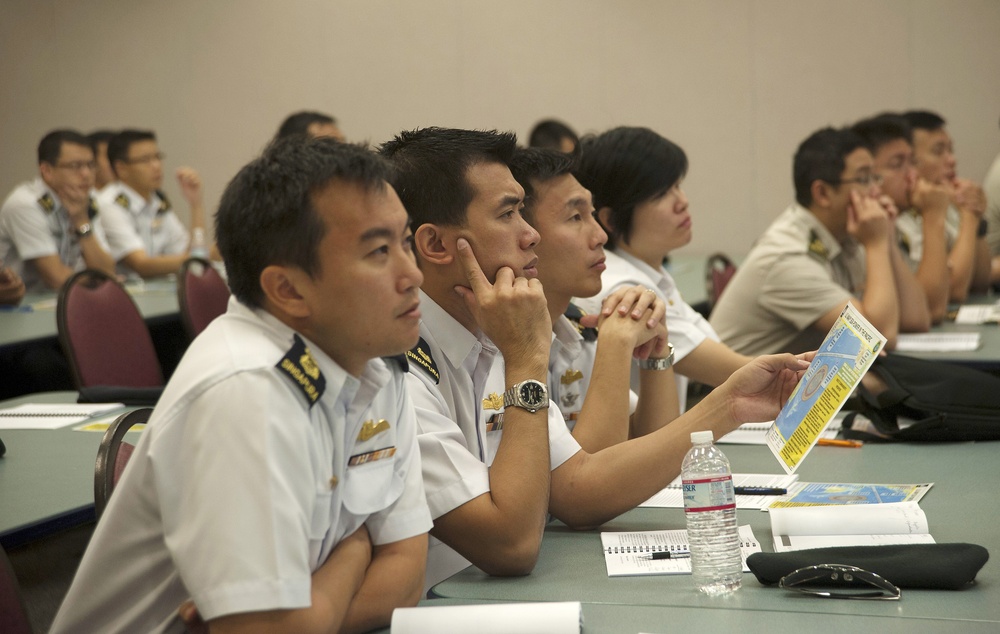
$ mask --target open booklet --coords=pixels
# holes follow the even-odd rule
[[[806,372],[782,409],[767,434],[767,444],[786,472],[792,474],[815,444],[820,435],[834,418],[886,343],[886,339],[849,302],[827,335]]]
[[[609,576],[626,576],[691,573],[691,562],[689,558],[652,559],[653,553],[672,553],[689,554],[689,547],[686,529],[671,530],[627,532],[601,532],[601,538],[607,570]],[[745,559],[752,553],[762,551],[749,525],[743,525],[738,528],[744,572],[749,572]]]
[[[885,504],[905,502],[919,502],[930,489],[934,483],[906,484],[876,484],[799,482],[789,487],[788,493],[770,504],[769,509],[780,508],[815,506],[875,504]]]
[[[770,516],[775,552],[779,552],[828,547],[920,543],[935,543],[930,534],[925,514],[914,501],[891,504],[771,508]]]

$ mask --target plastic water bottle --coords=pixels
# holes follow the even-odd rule
[[[694,583],[698,590],[711,596],[719,596],[732,593],[741,587],[743,572],[736,514],[735,498],[729,461],[713,443],[713,433],[709,431],[691,432],[692,447],[682,462],[682,476],[686,521]]]

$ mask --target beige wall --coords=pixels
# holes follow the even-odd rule
[[[695,237],[689,252],[727,251],[740,254],[792,198],[790,163],[796,145],[818,126],[843,124],[881,110],[923,107],[941,111],[956,142],[960,172],[979,180],[1000,147],[1000,2],[993,0],[621,0],[611,1],[309,0],[137,0],[1,0],[0,11],[0,194],[35,173],[34,154],[39,137],[54,127],[149,127],[157,130],[169,169],[187,163],[201,170],[212,208],[229,178],[265,143],[285,114],[304,107],[332,112],[350,139],[382,142],[401,129],[431,125],[512,129],[524,136],[538,117],[559,116],[584,133],[622,124],[650,126],[685,147],[692,164],[686,187],[695,217]],[[177,200],[177,185],[171,180],[164,189]]]

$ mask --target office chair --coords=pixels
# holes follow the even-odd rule
[[[735,264],[728,256],[718,251],[707,258],[705,270],[706,290],[709,313],[714,306],[737,269]]]
[[[183,263],[179,273],[177,288],[181,320],[187,334],[193,340],[212,320],[226,312],[230,291],[226,282],[210,262],[201,258],[191,257]]]
[[[110,425],[103,438],[98,451],[95,468],[94,483],[95,511],[97,519],[99,520],[118,481],[135,448],[133,444],[124,442],[124,436],[134,425],[146,423],[153,412],[152,408],[147,407],[131,411],[121,415]]]
[[[57,323],[59,339],[69,363],[77,389],[95,386],[113,386],[134,388],[163,386],[164,379],[148,328],[137,306],[121,284],[104,273],[89,269],[74,274],[64,284],[59,293],[57,308]]]
[[[0,632],[7,634],[32,634],[32,629],[19,584],[9,560],[4,550],[0,546]]]

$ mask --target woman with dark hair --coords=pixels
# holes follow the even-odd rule
[[[598,219],[608,235],[606,269],[603,275],[603,288],[596,297],[575,299],[576,303],[593,312],[600,310],[600,301],[622,286],[642,285],[657,293],[667,304],[667,324],[670,342],[674,346],[679,395],[683,403],[688,378],[716,387],[750,359],[724,345],[707,321],[684,301],[663,262],[670,252],[687,244],[692,236],[692,221],[686,196],[681,188],[688,166],[687,157],[680,147],[648,128],[621,127],[581,140],[581,154],[575,174],[580,183],[591,191]]]

